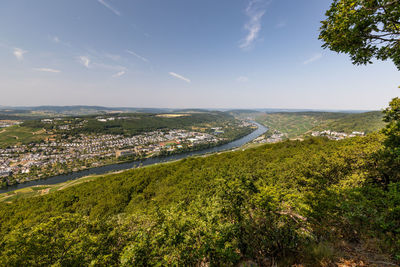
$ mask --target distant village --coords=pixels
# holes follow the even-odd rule
[[[313,131],[310,136],[316,137],[321,136],[326,137],[331,140],[342,140],[342,139],[354,137],[359,136],[365,136],[365,132],[354,131],[350,134],[328,130],[325,130],[321,131]],[[264,135],[257,138],[253,140],[253,143],[257,143],[261,144],[268,143],[275,143],[280,142],[287,138],[287,135],[276,130],[274,130],[271,135]],[[296,138],[302,140],[304,140],[301,138]]]
[[[327,130],[323,130],[325,131],[314,131],[310,134],[315,137],[320,136],[325,136],[331,140],[342,140],[342,139],[354,137],[359,136],[365,136],[365,133],[363,132],[354,131],[350,134],[347,134],[343,132],[339,132]]]
[[[4,128],[12,126],[21,124],[23,122],[18,121],[8,120],[0,120],[0,128]]]
[[[275,130],[276,131],[273,131],[272,135],[268,136],[269,135],[263,135],[253,140],[253,143],[263,144],[268,143],[275,143],[283,141],[285,139],[286,135]]]

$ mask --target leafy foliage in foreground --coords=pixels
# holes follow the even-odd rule
[[[365,64],[372,63],[372,59],[376,58],[384,61],[389,59],[393,61],[397,68],[400,70],[400,43],[399,39],[400,35],[400,0],[381,0],[377,1],[355,0],[334,0],[330,8],[326,13],[326,18],[322,23],[319,39],[324,41],[323,47],[338,52],[349,54],[354,64]]]
[[[43,196],[18,200],[10,204],[0,203],[0,265],[12,266],[27,265],[48,265],[53,264],[65,266],[78,265],[192,265],[206,263],[213,265],[232,265],[250,259],[264,266],[279,258],[287,258],[299,261],[311,261],[318,258],[310,248],[317,246],[322,242],[339,240],[360,241],[371,238],[379,239],[381,248],[399,257],[400,183],[391,183],[387,190],[367,182],[369,170],[374,165],[370,156],[381,148],[381,136],[374,135],[364,138],[355,138],[337,142],[313,138],[303,142],[289,141],[248,150],[183,160],[178,162],[138,169],[105,176],[97,180]]]

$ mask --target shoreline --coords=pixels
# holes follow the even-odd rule
[[[192,147],[192,149],[171,151],[168,155],[157,155],[153,156],[151,155],[134,158],[131,159],[119,160],[112,162],[101,164],[76,170],[77,171],[71,170],[61,173],[55,174],[47,176],[43,176],[39,178],[16,183],[8,185],[4,187],[0,187],[0,195],[2,190],[6,190],[10,187],[14,187],[19,185],[23,185],[27,183],[43,180],[52,179],[50,178],[66,175],[70,175],[78,173],[85,171],[89,171],[98,168],[122,164],[135,163],[144,161],[150,159],[154,159],[162,161],[163,158],[166,158],[171,156],[178,155],[186,153],[196,152],[212,148],[216,148],[220,146],[234,142],[242,138],[255,132],[258,128],[244,135],[240,135],[236,138],[231,140],[222,140],[216,143],[211,143],[203,145],[200,145],[196,147]]]
[[[257,129],[243,136],[231,141],[220,143],[216,145],[196,150],[185,151],[180,153],[173,153],[173,154],[160,157],[151,157],[138,160],[129,160],[116,162],[111,164],[107,164],[74,172],[65,173],[63,174],[29,181],[8,186],[4,188],[0,188],[0,196],[7,193],[27,188],[46,186],[50,186],[91,176],[108,174],[118,172],[135,168],[153,165],[160,163],[164,163],[176,161],[185,158],[195,156],[209,155],[220,152],[230,151],[246,144],[265,132],[268,129],[263,125],[256,122],[252,122],[257,125]],[[242,144],[235,145],[235,143],[247,138],[251,138],[248,140],[244,140]],[[223,148],[227,146],[229,148]],[[253,137],[252,135],[257,135]]]
[[[138,168],[147,168],[159,165],[176,163],[177,162],[189,158],[206,157],[222,153],[227,153],[235,151],[241,147],[238,147],[228,150],[211,153],[201,154],[179,159],[161,162],[158,162],[153,164],[135,167],[128,169],[111,171],[107,173],[99,174],[92,174],[75,179],[53,184],[34,185],[10,191],[4,193],[0,193],[0,202],[10,203],[13,201],[7,201],[7,199],[15,197],[23,197],[26,195],[25,197],[30,197],[48,194],[55,191],[60,191],[69,187],[92,181],[105,176],[118,174]]]

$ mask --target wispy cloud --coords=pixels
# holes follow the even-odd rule
[[[322,58],[322,54],[320,53],[313,55],[312,57],[304,61],[303,64],[306,65],[316,61]]]
[[[169,72],[170,75],[174,77],[182,80],[188,83],[191,83],[191,80],[183,76],[173,72]]]
[[[14,48],[13,55],[14,53],[14,56],[18,59],[16,60],[22,61],[24,58],[24,54],[28,52],[29,51],[26,51],[22,49],[18,48]]]
[[[125,74],[127,69],[125,66],[123,66],[116,64],[111,64],[105,63],[100,59],[103,59],[107,58],[115,60],[119,60],[121,58],[117,55],[109,54],[103,54],[100,58],[93,55],[88,56],[88,55],[84,56],[81,56],[77,57],[77,61],[82,65],[87,68],[93,70],[102,70],[109,71],[116,74],[113,75],[113,77],[119,77]]]
[[[79,56],[78,59],[79,63],[86,67],[87,68],[91,67],[90,66],[90,59],[86,56]]]
[[[238,82],[243,82],[241,83],[246,82],[249,80],[248,77],[244,76],[240,76],[235,80]]]
[[[244,29],[248,32],[246,37],[242,40],[239,46],[242,49],[248,49],[257,38],[261,29],[261,21],[266,11],[267,5],[272,1],[258,0],[250,0],[245,12],[249,19],[247,23],[245,24]]]
[[[112,76],[113,77],[115,78],[120,77],[126,73],[125,71],[121,71],[117,73]]]
[[[62,72],[59,70],[48,68],[35,68],[32,70],[43,72],[58,73]]]
[[[61,44],[66,46],[71,47],[71,44],[66,42],[62,40],[57,36],[53,36],[49,35],[50,40],[55,43],[57,44]]]
[[[120,16],[121,16],[121,13],[116,9],[109,4],[104,0],[98,0],[98,2],[113,12],[115,15]]]
[[[146,57],[141,56],[134,52],[130,50],[126,50],[126,52],[132,55],[133,55],[139,59],[145,62],[148,62],[148,59],[144,58]]]

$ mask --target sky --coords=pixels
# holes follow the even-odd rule
[[[68,105],[96,105],[114,107],[214,108],[254,108],[345,109],[378,110],[386,107],[390,99],[399,95],[400,73],[391,62],[378,62],[365,66],[354,66],[347,55],[340,54],[321,48],[322,43],[318,38],[320,23],[332,0],[56,0],[1,0],[0,8],[0,105],[7,106]]]

